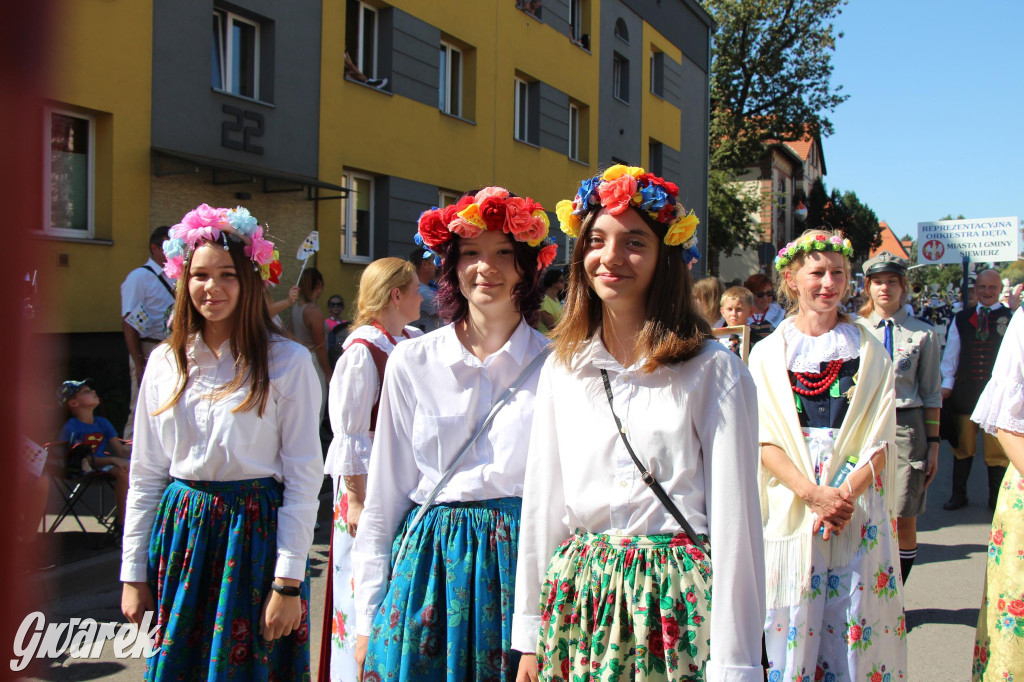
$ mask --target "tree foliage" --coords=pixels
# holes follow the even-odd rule
[[[839,86],[831,86],[832,56],[838,36],[833,24],[847,0],[706,0],[705,6],[718,25],[713,44],[711,78],[710,165],[714,189],[709,197],[709,243],[728,254],[732,249],[756,241],[756,223],[750,218],[750,211],[740,212],[738,203],[724,198],[724,187],[756,162],[765,151],[765,140],[797,139],[807,134],[830,135],[833,129],[827,115],[846,99]]]
[[[858,198],[855,192],[850,191],[844,192],[834,188],[829,195],[820,179],[815,181],[807,200],[808,216],[806,221],[807,227],[822,227],[842,230],[854,247],[854,259],[861,260],[866,259],[872,249],[880,245],[882,230],[875,212]]]
[[[708,193],[708,223],[709,243],[719,252],[729,254],[737,249],[755,246],[758,238],[756,224],[751,217],[760,209],[761,197],[760,192],[748,193],[740,191],[731,174],[720,170],[711,170],[709,174]]]

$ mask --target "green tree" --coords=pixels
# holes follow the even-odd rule
[[[807,201],[808,213],[806,224],[810,227],[819,227],[842,230],[853,246],[855,259],[862,260],[868,257],[871,250],[881,244],[881,229],[876,213],[866,204],[861,201],[853,191],[842,192],[834,188],[830,195],[819,178],[813,185]]]
[[[827,115],[846,99],[839,86],[831,86],[832,58],[838,36],[833,24],[847,0],[706,0],[705,6],[718,25],[713,44],[711,76],[710,165],[710,183],[720,192],[763,155],[765,140],[797,139],[807,134],[829,135],[834,130]],[[756,224],[745,211],[741,217],[737,204],[718,196],[709,196],[709,246],[727,253],[739,246],[748,245],[757,240]]]

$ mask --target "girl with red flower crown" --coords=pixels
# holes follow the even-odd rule
[[[905,677],[907,666],[902,583],[898,578],[898,545],[893,521],[898,511],[894,374],[889,354],[877,339],[838,310],[849,294],[851,245],[838,233],[810,229],[780,251],[776,260],[778,300],[789,303],[789,314],[772,334],[757,343],[748,362],[757,387],[762,469],[760,479],[765,548],[767,613],[763,622],[771,679],[793,679],[806,670],[827,669],[839,679],[862,680],[884,666],[894,679]]]
[[[328,411],[334,436],[327,454],[324,470],[333,480],[334,517],[333,522],[319,679],[337,682],[350,682],[358,676],[355,660],[355,607],[352,583],[352,546],[365,500],[368,465],[377,419],[382,382],[388,358],[399,342],[422,335],[422,331],[408,325],[419,317],[421,297],[415,268],[409,261],[389,257],[374,261],[365,268],[360,276],[357,303],[357,313],[330,381]]]
[[[697,256],[695,232],[698,220],[677,201],[677,187],[639,169],[618,165],[583,183],[574,201],[560,202],[556,209],[564,232],[578,240],[568,268],[568,290],[563,317],[553,333],[553,353],[543,368],[538,389],[525,485],[513,633],[513,647],[523,652],[518,680],[762,680],[760,624],[764,589],[761,530],[756,481],[755,388],[740,359],[711,340],[711,330],[697,310],[687,265]],[[649,487],[636,462],[640,462],[661,488]],[[714,564],[705,549],[713,544]],[[666,506],[656,489],[671,499]]]
[[[400,343],[388,359],[369,464],[365,508],[359,518],[353,558],[356,593],[356,664],[363,664],[366,680],[512,680],[519,661],[510,656],[511,613],[523,480],[534,397],[546,337],[534,329],[542,296],[538,275],[555,257],[555,245],[544,245],[549,220],[541,205],[499,187],[488,187],[463,197],[454,205],[425,212],[419,220],[417,242],[435,254],[440,266],[437,299],[440,315],[451,323],[426,335]],[[499,402],[513,384],[520,386],[508,402]]]
[[[308,606],[308,560],[322,479],[318,429],[319,385],[305,348],[279,335],[265,303],[264,288],[277,253],[246,209],[213,208],[204,204],[184,217],[164,245],[167,275],[179,278],[170,337],[153,351],[140,386],[121,568],[122,610],[129,621],[140,624],[147,611],[157,611],[157,654],[147,661],[147,680],[309,679]]]

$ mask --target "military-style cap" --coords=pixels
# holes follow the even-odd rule
[[[58,391],[58,396],[59,402],[63,405],[83,388],[87,387],[91,387],[92,379],[86,379],[81,381],[71,380],[63,382]]]
[[[877,274],[886,273],[892,273],[900,275],[905,275],[907,270],[907,262],[889,252],[885,251],[875,257],[865,262],[863,266],[863,272],[866,277]]]

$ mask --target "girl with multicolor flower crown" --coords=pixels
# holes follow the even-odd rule
[[[123,613],[137,624],[147,612],[156,611],[158,653],[147,661],[146,679],[310,679],[308,555],[322,481],[322,463],[318,432],[319,384],[305,348],[276,334],[264,297],[264,284],[281,274],[276,252],[248,210],[211,208],[204,204],[185,216],[164,245],[167,275],[179,279],[170,338],[153,351],[140,387],[121,571]]]
[[[563,317],[553,334],[553,355],[545,364],[538,389],[524,497],[512,645],[523,652],[519,680],[625,679],[648,680],[762,680],[760,622],[763,615],[763,561],[756,479],[756,406],[753,382],[739,358],[711,339],[711,329],[696,307],[687,265],[696,257],[696,217],[682,209],[676,185],[636,168],[618,165],[583,183],[575,199],[557,205],[562,230],[577,240],[569,267],[568,290]],[[675,508],[671,510],[643,480],[629,447],[667,494]]]
[[[363,680],[513,679],[518,662],[509,645],[523,477],[539,367],[534,361],[548,342],[535,328],[542,295],[538,275],[554,258],[556,246],[544,243],[549,221],[541,205],[496,186],[463,196],[455,205],[425,212],[419,219],[417,241],[436,255],[440,265],[437,299],[440,315],[451,323],[426,335],[400,343],[388,359],[369,466],[365,508],[360,517],[353,558],[356,593],[357,662],[364,662]],[[488,424],[484,417],[516,381],[521,387]],[[452,463],[467,443],[471,443],[458,466]],[[420,506],[426,507],[420,522],[412,524]],[[438,483],[449,470],[452,477],[438,490]],[[471,436],[485,424],[476,441]]]
[[[767,610],[764,625],[771,680],[814,679],[856,680],[905,678],[907,663],[902,591],[894,523],[897,511],[894,386],[892,363],[883,345],[838,310],[849,294],[851,245],[839,233],[810,229],[779,252],[776,261],[779,301],[788,304],[790,314],[771,335],[759,342],[750,354],[749,366],[757,386],[761,456],[760,494],[764,528]]]

